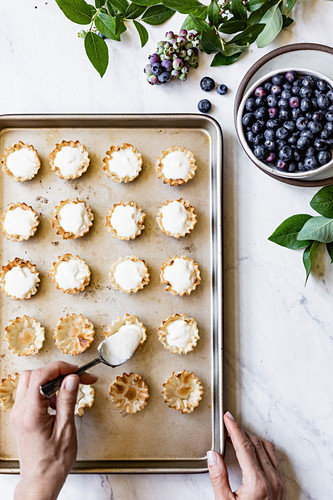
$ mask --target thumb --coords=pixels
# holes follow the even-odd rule
[[[207,451],[207,460],[209,471],[210,480],[214,491],[215,500],[226,500],[233,499],[234,496],[231,490],[228,478],[228,472],[222,457],[215,451]]]
[[[56,412],[58,421],[63,424],[69,421],[74,421],[74,411],[76,402],[79,383],[79,378],[77,375],[71,374],[64,379],[62,383],[61,387],[58,393],[56,403]]]

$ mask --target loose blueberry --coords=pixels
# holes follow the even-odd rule
[[[288,82],[286,82],[283,84],[283,88],[287,90],[291,90],[292,88],[292,83]]]
[[[292,118],[296,123],[297,118],[299,118],[300,117],[302,113],[300,109],[301,108],[296,108],[298,109],[292,109]]]
[[[328,111],[325,115],[326,120],[329,122],[333,122],[333,113],[332,111]]]
[[[258,97],[257,97],[255,101],[257,106],[257,107],[264,106],[266,103],[266,97],[260,96]]]
[[[291,94],[295,96],[298,96],[300,92],[300,87],[298,86],[293,86],[291,90]]]
[[[288,121],[290,118],[290,113],[288,109],[280,109],[279,116],[280,120],[284,121]]]
[[[298,135],[294,133],[288,138],[288,140],[287,141],[289,145],[296,145],[298,139]]]
[[[311,100],[313,110],[317,110],[318,108],[318,104],[317,99],[316,97],[312,97]]]
[[[296,147],[294,147],[293,150],[293,156],[295,161],[298,162],[302,160],[303,160],[304,156],[304,151],[301,150]]]
[[[306,170],[313,170],[317,168],[318,166],[318,162],[315,156],[308,156],[310,157],[306,157],[304,161],[304,166]]]
[[[253,143],[255,136],[253,132],[252,131],[251,129],[250,131],[248,131],[246,135],[247,139],[247,142],[251,144],[252,143]]]
[[[259,107],[254,113],[256,119],[261,120],[265,120],[263,119],[267,118],[268,112],[266,108],[264,107]]]
[[[301,136],[297,141],[296,145],[298,149],[303,150],[307,149],[310,145],[310,140],[309,138],[305,136]]]
[[[333,133],[333,123],[331,122],[327,122],[324,127],[324,129],[328,131],[332,136]]]
[[[281,94],[281,96],[284,100],[285,99],[289,100],[291,98],[291,94],[290,90],[283,90]]]
[[[269,128],[264,131],[264,135],[265,139],[270,140],[271,140],[275,138],[275,133],[273,129],[271,128]]]
[[[266,161],[270,163],[275,161],[276,157],[275,153],[274,152],[270,152],[266,158]]]
[[[214,80],[210,77],[203,77],[200,82],[200,86],[203,91],[208,92],[214,89],[215,85],[215,84]],[[174,66],[174,69],[182,69],[180,68],[179,68]]]
[[[252,130],[254,134],[258,134],[264,131],[264,125],[258,121],[252,124]]]
[[[267,126],[268,128],[272,128],[273,129],[278,128],[279,124],[278,120],[276,119],[269,119],[267,122]]]
[[[312,116],[312,120],[315,121],[322,121],[323,117],[323,116],[322,112],[318,111],[315,111]]]
[[[264,89],[268,92],[272,91],[271,90],[271,88],[273,84],[269,81],[264,84]]]
[[[288,130],[290,132],[294,132],[294,131],[296,127],[294,121],[289,120],[291,121],[286,121],[284,124],[284,128]]]
[[[297,164],[297,167],[299,171],[303,171],[307,170],[305,168],[304,162],[303,161],[299,161]]]
[[[199,101],[198,106],[198,110],[203,113],[207,113],[211,110],[212,106],[211,102],[207,99],[203,99]]]
[[[330,162],[332,158],[332,154],[331,151],[323,150],[325,151],[320,151],[318,154],[318,164],[322,166]]]
[[[223,84],[219,84],[221,85],[218,85],[216,89],[217,93],[221,95],[225,95],[228,91],[228,89],[227,85]]]
[[[330,138],[330,134],[327,129],[324,129],[320,134],[320,138],[326,141]]]
[[[278,106],[281,108],[288,108],[289,104],[289,101],[287,99],[281,98],[278,102]]]
[[[306,149],[305,153],[305,157],[315,156],[316,154],[316,153],[315,149],[311,146],[310,147]]]
[[[253,113],[246,113],[243,117],[242,122],[244,126],[249,126],[253,124],[255,120],[255,117]]]
[[[291,172],[295,172],[297,168],[297,164],[295,162],[291,162],[288,167],[288,172],[293,173]]]
[[[276,144],[274,140],[266,139],[264,143],[264,145],[267,149],[269,151],[274,151],[276,148]]]
[[[291,97],[289,100],[289,104],[291,108],[299,108],[300,104],[300,101],[298,97],[296,95],[295,97]]]
[[[255,135],[254,140],[253,142],[254,146],[260,145],[264,143],[264,135],[262,134],[257,134],[259,135]]]
[[[327,90],[328,90],[328,84],[325,80],[319,79],[317,82],[317,89],[318,87],[319,91],[324,92]]]
[[[300,136],[303,137],[303,136],[307,137],[311,142],[314,138],[314,134],[309,130],[303,130],[300,132]]]
[[[306,75],[302,80],[302,85],[306,87],[313,88],[315,87],[316,81],[313,76],[309,75]]]
[[[327,96],[331,103],[332,102],[333,104],[333,91],[332,89],[328,91],[326,95],[327,95]]]
[[[310,99],[305,97],[301,100],[301,104],[300,106],[302,111],[305,112],[309,111],[311,109],[312,105],[312,103]]]

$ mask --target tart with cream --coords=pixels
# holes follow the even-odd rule
[[[41,323],[36,321],[34,318],[24,315],[23,317],[17,317],[8,324],[5,328],[4,338],[8,343],[10,349],[19,356],[25,355],[23,356],[35,355],[42,348],[45,337],[45,330],[41,325]]]
[[[77,355],[85,351],[91,344],[94,338],[94,325],[86,318],[81,315],[71,314],[73,315],[67,314],[66,317],[61,317],[54,331],[54,337],[56,346],[62,350],[66,354]]]
[[[165,349],[169,349],[172,353],[185,354],[194,349],[200,337],[198,331],[197,322],[192,318],[187,317],[185,314],[179,314],[177,313],[172,316],[170,316],[160,325],[158,330],[159,338]]]
[[[148,388],[146,384],[139,374],[129,373],[131,374],[123,373],[123,376],[117,376],[115,381],[110,384],[110,398],[116,408],[123,414],[134,414],[143,409],[147,404],[147,400],[150,396],[148,390]]]
[[[201,280],[198,264],[186,256],[177,257],[177,255],[172,258],[168,258],[162,265],[160,278],[161,284],[165,284],[165,290],[170,292],[174,295],[189,295],[200,284]]]
[[[14,405],[16,397],[16,392],[19,380],[19,374],[15,373],[13,378],[9,375],[3,379],[0,385],[0,410],[4,411],[8,411],[12,409]]]
[[[182,414],[187,413],[191,413],[198,406],[203,394],[203,388],[199,379],[193,374],[195,373],[184,370],[177,373],[173,372],[172,374],[163,385],[162,394],[165,402],[173,409],[181,411]]]
[[[78,256],[74,256],[68,253],[58,257],[58,261],[53,263],[52,267],[49,271],[52,280],[56,285],[57,289],[61,290],[65,293],[70,294],[75,294],[84,290],[89,285],[91,273],[89,268],[84,259],[82,259]]]
[[[89,166],[90,160],[88,152],[85,146],[78,141],[63,141],[59,144],[58,142],[49,156],[51,168],[60,178],[68,180],[75,179],[81,176],[85,172],[86,172]]]
[[[164,183],[168,183],[170,186],[177,185],[181,185],[187,182],[194,177],[197,168],[194,156],[192,152],[180,147],[173,147],[173,146],[168,149],[163,151],[158,158],[155,166],[157,175]]]
[[[181,198],[179,200],[167,201],[159,210],[156,219],[161,230],[164,233],[168,236],[178,238],[184,236],[192,231],[197,221],[194,207],[187,201]]]
[[[114,238],[121,240],[127,240],[134,239],[140,235],[145,226],[143,223],[146,215],[138,205],[133,200],[125,204],[121,201],[120,203],[116,204],[110,209],[106,218],[106,226],[109,231],[112,232]]]
[[[77,416],[83,416],[87,407],[92,407],[92,406],[94,402],[95,391],[93,387],[91,385],[79,384],[79,386],[75,408],[74,414]]]
[[[103,358],[105,359],[113,366],[121,364],[130,358],[138,350],[142,347],[147,337],[146,333],[146,329],[143,324],[139,321],[138,317],[127,314],[123,317],[120,317],[112,322],[107,328],[104,336],[110,340],[103,344],[102,353]]]
[[[6,148],[2,156],[1,163],[3,172],[18,182],[24,182],[33,178],[37,173],[40,167],[41,163],[37,152],[32,145],[28,145],[20,141],[17,143],[10,147]]]
[[[1,290],[9,297],[14,300],[25,299],[30,299],[32,295],[36,294],[40,282],[39,273],[36,269],[36,266],[27,261],[25,261],[19,258],[16,258],[5,266],[2,267],[0,275],[1,285]]]
[[[1,216],[0,221],[3,233],[8,240],[19,241],[27,240],[34,235],[39,224],[38,214],[31,206],[19,202],[17,203],[12,203],[8,205],[6,211]]]
[[[150,277],[148,267],[144,260],[140,260],[137,256],[129,256],[127,257],[121,257],[117,260],[113,262],[109,270],[109,276],[112,287],[116,290],[130,294],[131,292],[135,293],[149,283]]]
[[[56,206],[52,214],[51,223],[57,234],[62,236],[63,239],[75,239],[84,236],[89,230],[93,223],[94,218],[89,206],[83,201],[77,199],[61,201],[59,205]]]
[[[122,182],[127,183],[135,179],[139,174],[142,168],[143,161],[142,156],[132,144],[125,143],[121,146],[114,145],[106,152],[106,156],[103,160],[103,169],[106,175],[116,182],[120,183]]]

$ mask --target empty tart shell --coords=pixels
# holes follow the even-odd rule
[[[139,344],[136,350],[140,350],[147,338],[146,329],[141,321],[136,316],[130,315],[126,313],[123,317],[120,317],[112,321],[110,325],[108,325],[106,331],[104,332],[106,338],[117,333],[121,327],[126,326],[134,325],[140,329],[141,333],[141,339]]]
[[[62,350],[66,354],[77,355],[85,351],[91,344],[94,338],[94,326],[87,318],[82,316],[82,314],[78,315],[74,314],[68,314],[64,317],[60,318],[56,328],[54,330],[54,337],[56,346]]]
[[[129,256],[127,257],[121,257],[112,263],[109,272],[109,276],[111,285],[114,289],[128,294],[135,293],[149,283],[150,276],[148,267],[144,260],[139,259],[137,256]],[[132,279],[123,279],[121,276],[122,269],[125,269],[125,265]]]
[[[181,185],[187,182],[194,177],[197,168],[195,158],[192,152],[180,147],[176,147],[172,146],[166,150],[163,150],[161,154],[157,159],[155,166],[156,171],[157,175],[163,182],[163,183],[167,183],[171,186],[176,185]],[[170,163],[166,159],[171,153],[175,160],[175,163],[179,164],[180,169],[179,174],[183,174],[177,177],[171,175],[166,175],[169,170],[170,174],[174,171],[174,167],[168,165],[166,169],[166,163]],[[185,166],[181,170],[181,162],[185,162]]]
[[[74,142],[75,141],[67,141],[63,140],[61,143],[57,143],[54,149],[49,155],[51,170],[55,172],[59,177],[66,180],[70,180],[79,178],[85,172],[86,172],[89,166],[90,160],[88,152],[85,146],[81,144],[78,140]],[[56,157],[61,151],[65,147],[78,149],[81,154],[80,163],[79,161],[80,166],[73,172],[69,172],[66,174],[64,174],[59,166],[58,162]]]
[[[94,216],[89,206],[83,201],[76,198],[73,200],[68,199],[60,202],[59,205],[55,206],[54,210],[52,213],[51,223],[57,234],[61,236],[64,240],[69,239],[75,239],[83,236],[90,231],[89,230],[93,223]],[[81,218],[81,224],[77,231],[67,229],[62,226],[61,215],[62,209],[67,206],[72,206],[75,211],[77,206],[81,208],[81,213],[77,215]],[[70,214],[67,215],[70,217]]]
[[[163,385],[162,394],[165,402],[173,409],[181,411],[182,414],[193,412],[196,407],[198,406],[203,394],[203,388],[199,379],[193,374],[195,373],[184,370],[177,373],[173,372],[172,374]]]
[[[157,214],[156,220],[162,232],[170,237],[180,238],[191,232],[194,228],[197,222],[195,211],[195,208],[190,203],[181,198],[177,200],[168,201],[162,205]],[[165,212],[169,210],[169,221],[165,219]],[[179,220],[176,220],[177,216]]]
[[[36,231],[39,224],[38,214],[32,207],[24,203],[17,202],[19,203],[12,203],[8,205],[6,211],[2,214],[0,218],[0,222],[2,229],[3,234],[6,236],[7,240],[11,240],[19,242],[27,240],[34,235]],[[19,234],[9,228],[10,223],[15,226],[15,224],[21,224],[21,230]],[[22,221],[22,216],[26,216],[27,218],[25,226],[23,232]],[[17,214],[18,210],[19,208],[19,215]],[[27,213],[23,213],[22,210],[26,212]]]
[[[5,328],[4,338],[8,343],[10,349],[19,356],[24,356],[35,355],[42,348],[45,337],[45,330],[38,321],[34,318],[25,315],[22,317],[17,317],[8,324]]]
[[[8,297],[14,300],[30,299],[32,295],[36,294],[40,282],[39,273],[36,269],[36,266],[27,261],[25,261],[19,258],[16,258],[1,268],[0,276],[1,284],[1,289],[6,295]],[[25,284],[24,290],[18,296],[17,290],[15,290],[15,285],[17,285],[19,279],[24,280]],[[11,277],[13,272],[16,274],[8,281],[9,273]]]
[[[5,411],[10,411],[13,407],[15,402],[16,396],[16,392],[19,380],[19,374],[15,373],[13,378],[9,375],[3,379],[0,385],[0,410]]]
[[[184,314],[179,314],[177,313],[172,316],[170,316],[162,322],[158,329],[159,339],[162,344],[163,344],[164,348],[169,350],[173,353],[184,354],[193,350],[196,346],[199,339],[199,335],[197,323],[193,318],[190,318]]]
[[[130,374],[123,373],[123,376],[117,376],[115,381],[110,384],[110,398],[116,408],[123,414],[134,414],[143,409],[147,404],[147,400],[150,396],[148,390],[148,388],[146,384],[139,374],[135,374],[131,372]]]
[[[120,183],[122,182],[127,183],[134,180],[139,174],[142,168],[143,161],[142,156],[137,150],[134,146],[128,143],[123,143],[122,146],[113,145],[106,153],[106,155],[103,160],[103,169],[106,175],[116,182]],[[121,152],[129,149],[128,153],[136,163],[135,167],[131,169],[124,169],[123,175],[119,175],[121,173],[111,169],[110,162],[116,158],[120,156]],[[125,167],[126,165],[126,161],[128,165],[130,160],[125,158]]]
[[[73,254],[67,253],[62,256],[58,256],[58,261],[54,262],[49,272],[53,283],[55,283],[57,289],[61,290],[67,294],[76,294],[85,289],[89,285],[91,274],[90,270],[84,259],[81,259],[77,254],[74,258]],[[61,268],[63,263],[68,263],[72,262],[72,269],[69,268],[69,265],[66,265],[62,272],[63,276],[58,276],[58,272]],[[70,277],[70,271],[76,275]]]
[[[134,239],[140,235],[145,226],[143,224],[146,214],[142,211],[142,207],[138,206],[133,200],[125,204],[121,201],[120,203],[114,204],[112,208],[110,208],[107,216],[106,217],[106,228],[112,233],[114,238],[121,240],[127,240]],[[122,218],[127,217],[126,221],[129,226],[127,230],[121,226],[124,220],[115,220],[116,214],[122,212],[124,213]]]
[[[13,179],[18,182],[24,182],[33,178],[37,173],[41,165],[41,163],[37,152],[32,145],[29,145],[20,141],[19,142],[5,149],[1,159],[1,164],[3,172]],[[17,157],[15,153],[22,154],[24,149],[26,150],[26,154],[30,157],[25,160],[30,162],[30,172],[21,172],[22,175],[15,174],[9,167],[11,162],[9,158],[13,153]],[[21,161],[24,159],[22,157]]]
[[[94,388],[90,385],[79,384],[79,386],[76,403],[75,406],[74,414],[77,416],[83,416],[87,407],[92,407],[94,400],[95,392]]]
[[[161,269],[160,280],[161,284],[165,284],[165,290],[168,291],[174,295],[184,296],[185,294],[188,295],[201,283],[200,271],[197,263],[185,256],[178,257],[176,254],[174,257],[170,257],[162,264]],[[176,285],[175,281],[179,278],[182,271],[187,274],[186,275],[182,283],[183,287]]]

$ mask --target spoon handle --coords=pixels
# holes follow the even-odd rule
[[[50,398],[55,394],[60,387],[63,380],[68,374],[62,375],[52,380],[45,383],[45,384],[41,385],[39,389],[42,396]],[[101,358],[97,358],[92,361],[80,367],[74,374],[80,375],[92,367],[96,365],[101,362]]]

